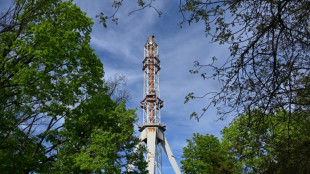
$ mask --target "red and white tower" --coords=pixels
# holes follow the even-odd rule
[[[161,120],[160,119],[160,110],[163,106],[163,102],[160,98],[159,81],[159,77],[160,63],[158,51],[158,46],[154,40],[154,36],[150,36],[148,40],[144,47],[144,57],[142,70],[144,71],[144,88],[143,95],[144,99],[141,102],[141,107],[143,110],[143,124],[160,124]]]
[[[159,57],[158,46],[154,40],[154,36],[148,37],[148,39],[144,47],[144,55],[143,66],[142,70],[144,71],[144,84],[143,99],[141,102],[141,107],[143,110],[143,124],[138,128],[141,133],[140,138],[146,145],[148,151],[146,159],[148,163],[148,169],[150,174],[162,174],[162,148],[167,156],[176,174],[181,174],[180,170],[170,148],[167,140],[164,134],[166,127],[165,125],[161,124],[161,118],[160,111],[163,106],[163,102],[160,98],[159,81],[160,62]]]

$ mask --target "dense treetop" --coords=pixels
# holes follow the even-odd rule
[[[134,161],[139,165],[135,172],[145,172],[145,163],[141,155],[132,151],[139,141],[134,135],[133,125],[136,119],[135,111],[126,109],[124,102],[119,101],[115,102],[111,99],[112,92],[108,92],[111,85],[105,84],[103,79],[104,75],[103,66],[101,62],[90,45],[90,33],[94,22],[71,1],[51,0],[18,0],[13,2],[9,9],[0,14],[0,133],[0,171],[10,173],[26,173],[30,172],[43,173],[51,172],[96,173],[124,173],[128,164]]]

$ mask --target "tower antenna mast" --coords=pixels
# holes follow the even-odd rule
[[[169,160],[176,174],[181,174],[180,170],[166,138],[164,134],[166,127],[165,125],[161,124],[161,118],[160,111],[163,106],[163,102],[160,98],[159,81],[160,62],[159,57],[158,46],[155,41],[154,36],[148,37],[148,39],[144,47],[144,54],[143,65],[142,69],[144,73],[144,82],[143,99],[140,104],[143,111],[143,124],[139,126],[140,136],[140,140],[146,144],[147,150],[147,158],[148,168],[149,174],[162,174],[162,149],[163,149]]]

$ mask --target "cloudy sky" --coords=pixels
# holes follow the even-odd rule
[[[93,18],[94,24],[91,43],[96,53],[104,64],[105,76],[107,79],[117,73],[125,74],[128,80],[127,85],[131,98],[127,104],[129,108],[138,108],[137,114],[140,119],[139,125],[142,121],[142,111],[139,107],[139,103],[143,97],[143,73],[142,69],[143,51],[143,47],[149,36],[154,35],[156,43],[159,45],[159,53],[161,62],[160,81],[160,86],[161,98],[165,102],[161,112],[162,123],[167,124],[166,136],[174,154],[180,163],[182,152],[182,148],[187,145],[186,140],[191,138],[193,133],[210,134],[220,136],[220,130],[232,119],[229,117],[224,121],[217,121],[218,117],[214,108],[211,108],[199,122],[189,117],[190,113],[194,111],[200,111],[202,107],[206,104],[207,100],[197,100],[184,104],[185,96],[190,92],[201,94],[207,90],[212,91],[217,90],[220,86],[214,81],[204,81],[197,75],[190,74],[189,70],[193,68],[193,61],[196,60],[206,63],[211,61],[211,56],[216,56],[219,58],[228,56],[228,48],[211,42],[205,36],[203,23],[191,24],[189,27],[186,23],[181,30],[177,24],[182,20],[182,16],[178,11],[179,1],[171,1],[157,0],[153,5],[164,14],[159,18],[155,10],[148,8],[144,10],[136,12],[128,16],[128,13],[138,8],[135,1],[126,1],[115,16],[119,18],[119,24],[108,23],[106,30],[95,16],[103,11],[106,15],[113,14],[112,1],[90,0],[92,1],[76,0],[77,5],[86,12],[89,17]],[[165,155],[163,153],[163,171],[166,173],[174,173]]]
[[[201,111],[201,109],[208,101],[204,99],[192,101],[184,105],[185,96],[190,92],[195,92],[195,94],[202,94],[206,91],[213,91],[220,88],[216,81],[204,81],[197,75],[190,74],[189,70],[193,68],[193,62],[197,60],[203,63],[211,63],[211,56],[217,56],[220,60],[228,56],[228,48],[214,43],[210,43],[210,39],[205,37],[203,22],[189,25],[184,24],[182,30],[177,24],[182,20],[182,16],[178,11],[179,1],[174,1],[156,0],[153,4],[157,9],[163,12],[162,16],[159,18],[155,10],[148,8],[144,10],[136,12],[128,16],[128,13],[138,8],[137,1],[125,1],[123,5],[115,16],[119,18],[119,24],[108,23],[108,28],[104,28],[95,16],[101,12],[110,15],[114,13],[112,6],[113,0],[75,0],[74,2],[93,19],[94,23],[91,44],[104,66],[106,80],[118,73],[127,75],[127,89],[129,90],[131,97],[127,104],[128,109],[137,108],[137,114],[140,119],[137,125],[142,123],[142,111],[139,106],[139,104],[143,97],[143,73],[142,68],[143,52],[143,48],[149,36],[154,35],[156,43],[159,45],[159,52],[161,64],[160,79],[160,95],[162,100],[164,100],[164,106],[161,111],[161,117],[162,123],[167,125],[167,129],[165,133],[171,148],[179,164],[182,154],[182,148],[187,145],[186,140],[192,138],[193,133],[207,134],[213,134],[220,137],[220,130],[227,125],[232,118],[230,117],[223,121],[217,121],[218,117],[214,108],[210,109],[199,122],[189,117],[190,113],[194,111]],[[163,170],[165,174],[174,173],[168,161],[167,157],[163,154]],[[1,9],[5,7],[11,0],[0,0]]]

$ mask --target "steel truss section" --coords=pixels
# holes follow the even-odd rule
[[[144,58],[142,62],[142,69],[144,73],[143,95],[143,99],[140,103],[140,105],[143,110],[143,125],[139,126],[140,136],[140,140],[146,145],[147,151],[146,159],[148,163],[148,168],[149,174],[162,174],[162,149],[163,149],[169,160],[176,174],[181,174],[180,170],[174,157],[171,150],[167,140],[164,135],[164,131],[166,130],[166,126],[161,124],[161,118],[160,109],[164,106],[163,102],[160,98],[159,81],[159,72],[161,68],[160,64],[158,46],[154,40],[154,36],[150,36],[148,40],[144,47]],[[128,166],[128,171],[132,171],[134,164]]]

